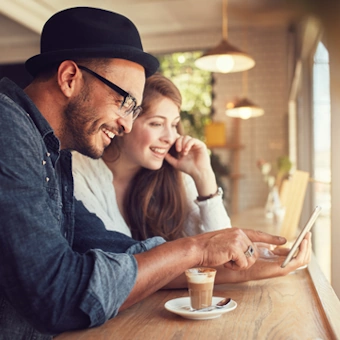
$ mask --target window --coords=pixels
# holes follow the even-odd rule
[[[321,214],[317,221],[313,230],[314,250],[321,268],[328,279],[330,280],[330,257],[331,259],[330,247],[331,243],[330,238],[330,210],[331,206],[330,183],[331,179],[330,160],[330,147],[331,143],[330,134],[330,88],[329,67],[328,52],[324,45],[320,42],[314,55],[313,76],[313,143],[313,176],[314,180],[313,187],[313,191],[314,201],[316,205],[321,205],[323,209]]]

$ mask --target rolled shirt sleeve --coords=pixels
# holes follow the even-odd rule
[[[199,202],[196,200],[198,193],[193,179],[188,174],[183,174],[183,176],[189,209],[188,217],[185,226],[185,234],[190,236],[205,232],[223,229],[231,227],[231,222],[226,209],[224,205],[222,196],[216,196],[204,201]]]
[[[91,319],[90,327],[99,325],[111,318],[117,315],[119,309],[128,296],[134,285],[138,269],[136,259],[130,254],[134,254],[149,250],[165,242],[164,238],[158,237],[154,237],[145,241],[137,242],[126,250],[128,254],[115,254],[104,252],[100,250],[88,251],[93,254],[95,260],[95,264],[92,277],[84,299],[81,304],[81,308]]]
[[[119,309],[129,294],[135,283],[137,272],[137,263],[133,255],[127,254],[116,254],[104,252],[98,249],[89,251],[88,255],[92,255],[94,259],[93,275],[89,281],[89,284],[85,292],[84,297],[80,303],[80,307],[84,313],[88,315],[90,319],[89,327],[99,326],[109,319],[117,315]]]

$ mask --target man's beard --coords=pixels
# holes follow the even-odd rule
[[[89,106],[89,90],[87,86],[84,86],[84,88],[80,95],[79,95],[68,104],[64,111],[64,121],[63,128],[61,132],[62,138],[67,141],[70,149],[75,150],[89,157],[96,159],[100,158],[103,154],[103,150],[101,150],[91,143],[93,139],[94,134],[98,132],[98,127],[96,124],[97,115],[96,110]]]

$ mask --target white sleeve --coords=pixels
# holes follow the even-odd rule
[[[77,152],[73,152],[72,163],[72,169],[74,180],[74,194],[77,199],[83,202],[84,206],[91,212],[96,214],[101,219],[108,230],[118,231],[131,237],[131,233],[119,210],[116,199],[113,183],[113,177],[112,173],[101,159],[96,160],[82,155]]]
[[[198,194],[194,181],[189,175],[183,173],[183,178],[186,192],[189,211],[188,217],[185,226],[185,231],[186,235],[190,236],[205,232],[217,230],[231,227],[231,222],[223,202],[223,197],[219,195],[201,202],[196,201]]]

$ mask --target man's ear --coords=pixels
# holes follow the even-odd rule
[[[82,76],[81,72],[80,71],[75,62],[74,62],[70,60],[67,60],[62,62],[59,66],[57,74],[57,79],[60,89],[66,97],[70,98],[77,89],[77,84],[79,84],[79,80]]]

